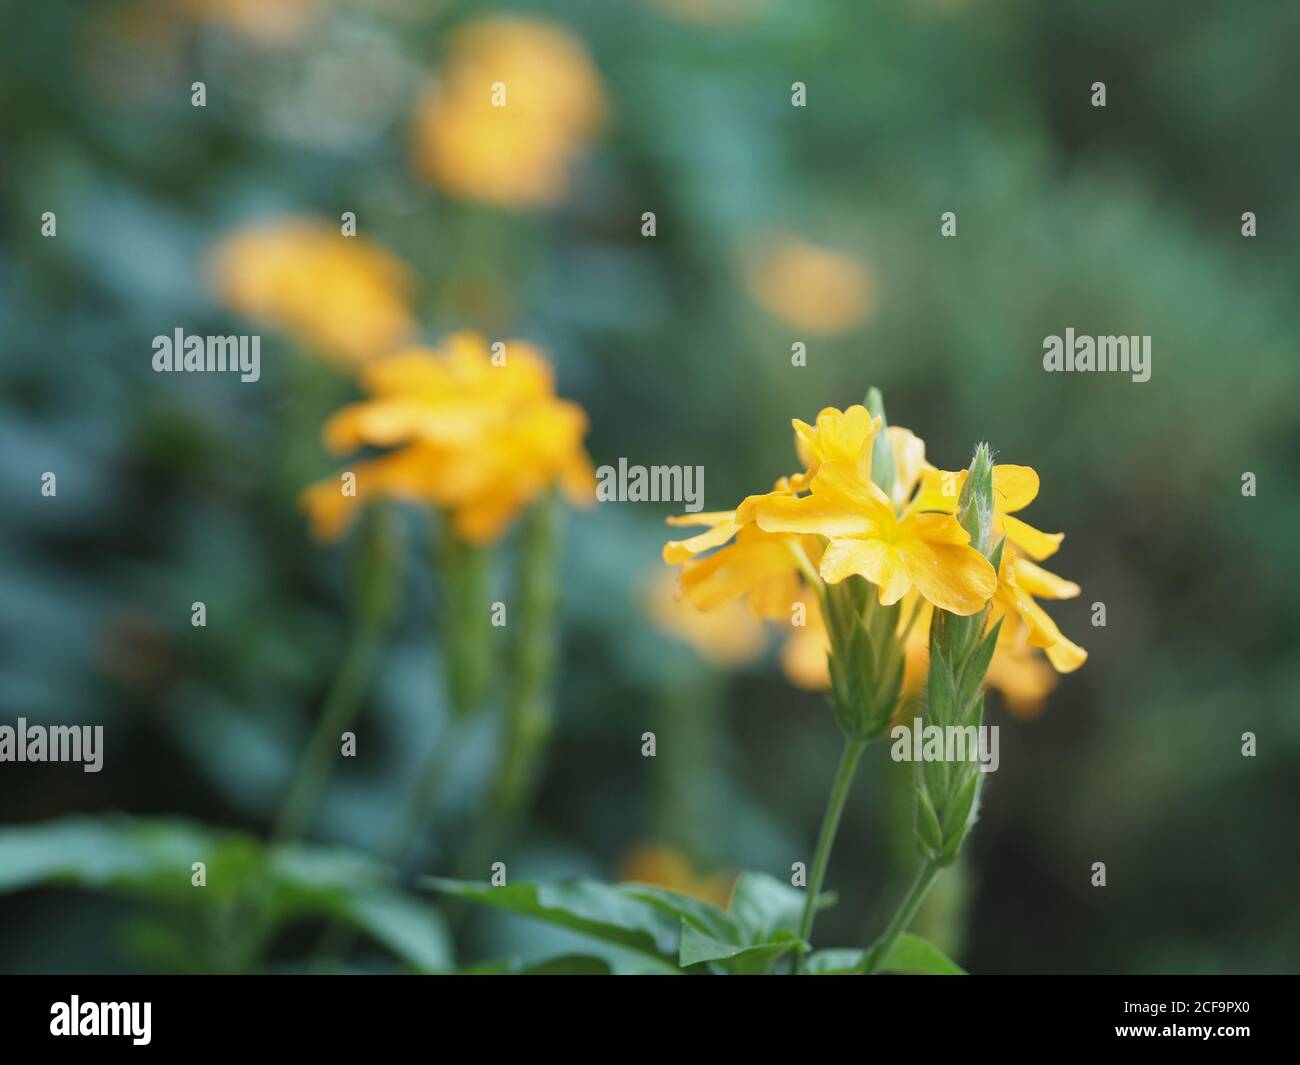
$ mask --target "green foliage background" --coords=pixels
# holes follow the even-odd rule
[[[922,923],[970,972],[1295,971],[1299,965],[1300,808],[1300,450],[1296,447],[1300,142],[1293,135],[1300,15],[1291,5],[1093,0],[971,2],[772,0],[756,20],[723,29],[683,25],[640,3],[533,4],[582,36],[605,79],[612,117],[560,208],[524,214],[454,204],[413,178],[406,159],[409,110],[451,27],[500,5],[335,3],[299,44],[267,50],[215,30],[163,32],[143,51],[111,29],[125,4],[8,4],[0,24],[0,485],[0,719],[105,724],[105,770],[0,764],[0,822],[19,827],[73,815],[158,815],[262,837],[345,642],[349,549],[313,544],[295,500],[300,487],[333,468],[317,438],[323,417],[352,394],[346,380],[264,329],[261,383],[152,374],[149,341],[156,333],[236,331],[202,286],[197,256],[228,228],[268,213],[357,214],[362,229],[415,267],[427,339],[462,326],[538,340],[555,359],[561,391],[588,409],[594,461],[704,465],[707,509],[725,508],[791,468],[790,421],[883,387],[891,419],[925,437],[933,461],[956,468],[979,439],[1043,476],[1034,524],[1068,533],[1053,568],[1083,584],[1084,595],[1052,612],[1092,656],[1030,724],[993,710],[1003,748],[960,878],[943,882]],[[673,507],[609,504],[567,519],[557,731],[531,817],[503,847],[512,876],[611,876],[630,847],[653,839],[683,848],[702,869],[760,869],[780,878],[810,854],[839,739],[821,699],[789,688],[771,657],[724,677],[650,626],[639,602]],[[340,862],[365,862],[446,721],[427,518],[410,514],[402,615],[359,723],[360,757],[337,772],[311,838]],[[28,884],[15,869],[81,867],[120,845],[71,821],[43,840],[40,862],[8,839],[1,862],[0,971],[187,968],[198,956],[179,939],[167,894]],[[736,267],[740,242],[774,226],[855,253],[874,274],[876,306],[862,327],[835,339],[803,338],[753,305]],[[913,861],[896,769],[875,749],[851,801],[828,878],[840,902],[819,919],[818,944],[864,946]],[[1065,330],[1153,336],[1152,381],[1042,373],[1041,338]],[[420,864],[448,873],[480,796],[494,741],[489,715],[458,757]],[[487,912],[459,926],[458,958],[537,958],[580,941]],[[414,917],[409,936],[359,919],[367,968],[400,965],[385,940],[436,946],[441,933]],[[273,958],[292,958],[310,938],[310,919],[361,904],[324,901],[273,941]],[[792,340],[809,339],[809,366],[789,367]],[[189,106],[190,81],[209,83],[207,109]],[[58,471],[58,500],[40,497],[42,471]],[[660,734],[658,759],[639,757],[645,729]],[[189,627],[191,601],[207,602],[208,628]],[[808,83],[808,108],[788,106],[793,80]],[[957,239],[937,235],[944,210],[959,215]],[[656,239],[639,236],[641,211],[658,212]],[[39,236],[44,210],[57,211],[58,239]],[[1107,862],[1108,887],[1089,886],[1092,862]],[[1259,236],[1240,236],[1244,210],[1257,212]],[[1088,106],[1096,80],[1107,83],[1108,107]],[[1242,472],[1258,475],[1258,497],[1241,497]],[[1245,730],[1258,735],[1258,757],[1240,756]],[[1095,601],[1107,604],[1107,627],[1088,624]]]

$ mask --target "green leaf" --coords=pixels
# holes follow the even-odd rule
[[[929,678],[927,690],[928,710],[925,723],[944,725],[953,723],[955,719],[957,693],[952,669],[943,650],[931,635]]]
[[[44,884],[61,884],[163,901],[179,909],[200,908],[260,895],[272,929],[287,921],[307,916],[335,917],[368,934],[412,966],[429,972],[451,966],[450,942],[438,913],[426,904],[389,887],[387,870],[367,857],[347,850],[298,844],[269,846],[248,835],[215,829],[179,819],[105,818],[72,818],[0,830],[0,892],[15,891]],[[204,862],[206,883],[201,889],[191,884],[193,862]]]
[[[938,947],[921,937],[908,933],[902,933],[895,942],[879,967],[879,971],[884,972],[935,975],[967,975],[965,971],[942,952]]]
[[[395,891],[346,896],[338,912],[340,918],[359,930],[369,934],[393,953],[419,971],[428,972],[444,971],[452,966],[453,953],[450,938],[440,915],[430,907]]]
[[[805,963],[805,972],[810,975],[851,975],[860,974],[864,965],[867,952],[859,949],[837,948],[817,951],[808,956]]]
[[[925,789],[917,789],[917,815],[916,830],[920,843],[931,852],[936,852],[940,850],[943,844],[943,837],[938,818]]]
[[[945,811],[943,823],[944,837],[950,840],[955,836],[963,836],[979,791],[983,774],[976,770],[970,772],[970,777],[958,792],[949,808]]]
[[[571,954],[548,959],[522,968],[519,972],[524,975],[611,975],[610,963],[596,956]]]
[[[741,942],[741,934],[736,922],[727,912],[711,903],[656,886],[632,882],[619,885],[620,892],[632,898],[640,899],[678,918],[687,920],[704,933],[724,941]]]
[[[804,891],[762,872],[744,872],[738,879],[730,905],[731,914],[740,932],[743,942],[749,944],[765,943],[774,940],[778,932],[795,933],[798,929],[806,896]],[[819,901],[819,910],[830,903],[824,895]]]
[[[697,930],[691,923],[682,920],[679,963],[683,968],[702,963],[717,963],[730,972],[739,973],[765,973],[776,960],[790,951],[800,942],[797,937],[790,935],[778,940],[748,946],[716,940]]]
[[[426,877],[420,883],[437,891],[530,917],[586,934],[600,940],[621,945],[673,963],[677,959],[682,919],[637,894],[637,889],[624,885],[611,886],[588,880],[574,878],[548,883],[521,882],[494,887],[486,883]]]

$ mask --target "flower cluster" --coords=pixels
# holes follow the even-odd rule
[[[526,341],[507,341],[492,354],[481,335],[464,333],[451,336],[439,350],[414,345],[365,366],[359,381],[370,397],[340,410],[324,425],[325,446],[340,454],[368,447],[388,449],[384,454],[352,463],[355,492],[344,494],[336,477],[309,486],[302,499],[318,536],[330,540],[341,534],[360,505],[374,498],[394,498],[430,504],[447,513],[457,538],[474,545],[497,540],[514,518],[556,483],[577,503],[594,497],[594,473],[582,442],[587,428],[586,415],[578,405],[556,397],[552,371],[540,351]]]
[[[415,121],[413,152],[414,164],[422,176],[455,198],[509,207],[545,206],[558,201],[568,188],[570,160],[603,124],[604,102],[598,75],[583,45],[566,30],[532,18],[499,17],[468,24],[453,35],[446,60],[419,105]]]
[[[701,610],[713,610],[744,596],[756,617],[797,623],[783,661],[795,681],[809,687],[832,687],[834,637],[825,620],[836,609],[836,587],[857,576],[871,585],[880,608],[890,608],[888,650],[900,653],[901,689],[917,689],[926,675],[930,615],[935,608],[963,617],[988,609],[989,626],[1002,622],[988,681],[1002,687],[1013,710],[1033,712],[1051,685],[1050,674],[1034,654],[1040,648],[1059,673],[1081,666],[1087,653],[1064,636],[1037,600],[1077,596],[1080,588],[1037,565],[1058,549],[1063,535],[1044,533],[1015,516],[1037,496],[1040,478],[1026,466],[993,466],[990,533],[1002,543],[997,567],[977,549],[955,514],[968,472],[939,470],[926,461],[924,441],[907,429],[884,425],[884,418],[861,406],[823,410],[812,425],[795,419],[795,448],[804,469],[778,481],[771,492],[746,498],[735,510],[669,518],[670,525],[707,525],[706,532],[664,545],[664,561],[681,566],[680,595]],[[887,617],[877,611],[871,624],[884,624]]]

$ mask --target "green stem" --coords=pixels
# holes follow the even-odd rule
[[[383,627],[375,618],[361,618],[347,651],[343,665],[335,677],[327,694],[323,711],[309,742],[308,748],[272,830],[272,840],[282,842],[297,839],[305,829],[327,780],[337,751],[341,734],[352,721],[358,711],[382,645]]]
[[[882,935],[868,952],[864,970],[867,974],[876,973],[899,937],[911,923],[941,868],[931,860],[925,860],[920,867],[908,892],[898,907]]]
[[[821,824],[812,870],[799,928],[799,940],[804,943],[809,943],[815,918],[818,898],[821,892],[833,844],[856,769],[867,744],[865,740],[846,735],[844,746]],[[802,969],[802,946],[797,968]]]
[[[463,866],[468,874],[478,868],[492,844],[507,831],[511,822],[530,800],[536,781],[537,764],[549,738],[552,724],[551,683],[556,657],[556,640],[558,507],[553,497],[540,499],[527,516],[522,535],[511,684],[500,757],[489,786],[487,813],[474,842],[466,851]]]

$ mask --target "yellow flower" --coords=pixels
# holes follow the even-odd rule
[[[621,864],[618,879],[623,882],[641,883],[663,888],[726,908],[733,888],[733,877],[724,874],[698,875],[685,857],[671,848],[643,843],[627,855]]]
[[[409,269],[390,253],[360,237],[346,237],[332,227],[305,220],[290,219],[242,228],[223,239],[210,255],[209,272],[217,297],[237,312],[291,334],[306,347],[350,367],[390,351],[413,333],[415,327],[409,304],[414,285]]]
[[[649,589],[646,606],[651,618],[661,630],[690,644],[707,660],[719,666],[734,666],[752,660],[763,650],[765,639],[763,627],[737,599],[715,611],[705,612],[694,608],[678,598],[676,582],[670,571],[659,570]]]
[[[556,203],[568,190],[570,162],[601,126],[605,111],[599,77],[582,43],[566,30],[538,19],[504,16],[467,24],[453,35],[444,65],[417,107],[413,139],[413,162],[422,176],[456,198],[502,206],[538,206]]]
[[[819,433],[815,447],[809,442],[810,453],[820,460],[806,495],[769,495],[751,506],[759,528],[768,533],[816,534],[828,538],[820,564],[820,575],[828,583],[837,583],[856,573],[876,585],[881,605],[895,604],[913,589],[931,603],[954,614],[972,615],[981,609],[996,589],[996,575],[987,560],[969,544],[970,536],[950,514],[918,511],[913,505],[896,514],[893,500],[871,481],[871,455],[881,420],[873,418],[855,457],[850,459],[841,448],[855,439],[854,426],[862,418],[850,409],[838,422],[825,410],[820,418],[841,431]]]
[[[1062,533],[1045,533],[1012,515],[1036,499],[1040,485],[1039,475],[1031,467],[1001,464],[993,467],[994,512],[991,525],[994,537],[1005,535],[1006,539],[991,621],[1010,616],[1004,624],[1010,638],[1044,650],[1053,667],[1060,672],[1071,672],[1083,664],[1087,656],[1084,650],[1065,638],[1034,597],[1065,599],[1079,595],[1079,586],[1038,567],[1031,559],[1042,560],[1056,552],[1063,539]],[[924,470],[915,506],[929,510],[954,512],[967,471],[950,472],[931,469]],[[1011,636],[1019,621],[1024,631]]]
[[[993,466],[994,511],[991,534],[995,537],[1005,534],[1009,541],[1022,549],[1033,558],[1040,561],[1055,553],[1063,539],[1063,533],[1045,533],[1011,515],[1025,507],[1036,498],[1040,485],[1038,474],[1030,467],[1001,464]],[[928,468],[923,471],[917,505],[919,509],[954,512],[968,471],[952,472]]]
[[[1023,635],[1029,645],[1043,649],[1052,665],[1059,673],[1071,672],[1083,664],[1087,657],[1086,651],[1063,636],[1055,623],[1036,601],[1035,596],[1053,599],[1072,598],[1080,593],[1079,585],[1046,571],[1028,559],[1021,556],[1009,541],[1004,549],[999,574],[998,587],[993,599],[992,621],[1005,616],[1004,627],[1014,627],[1017,619],[1021,624]]]
[[[847,332],[863,319],[871,303],[872,285],[870,276],[860,263],[847,255],[821,248],[796,238],[780,238],[774,244],[758,252],[746,264],[746,279],[752,298],[770,314],[791,326],[809,333],[827,335]]]
[[[355,495],[343,495],[339,479],[328,479],[308,488],[302,497],[318,537],[337,538],[363,503],[379,496],[435,505],[450,514],[456,535],[477,545],[497,540],[521,511],[556,483],[576,502],[592,501],[595,477],[582,443],[588,420],[579,406],[555,397],[552,373],[540,351],[525,341],[506,341],[504,364],[495,365],[483,337],[465,332],[449,338],[443,351],[413,346],[364,368],[361,385],[373,398],[346,407],[328,422],[323,433],[327,446],[339,453],[367,446],[396,448],[387,454],[353,464]]]
[[[799,595],[801,573],[809,564],[809,552],[819,553],[819,545],[809,537],[769,534],[752,524],[737,524],[735,512],[712,512],[667,518],[671,525],[706,525],[708,531],[681,541],[669,541],[663,548],[663,560],[671,565],[681,564],[680,587],[682,596],[700,610],[714,611],[744,595],[754,617],[765,619],[787,619]],[[695,558],[702,552],[723,544],[727,545],[704,558]]]

